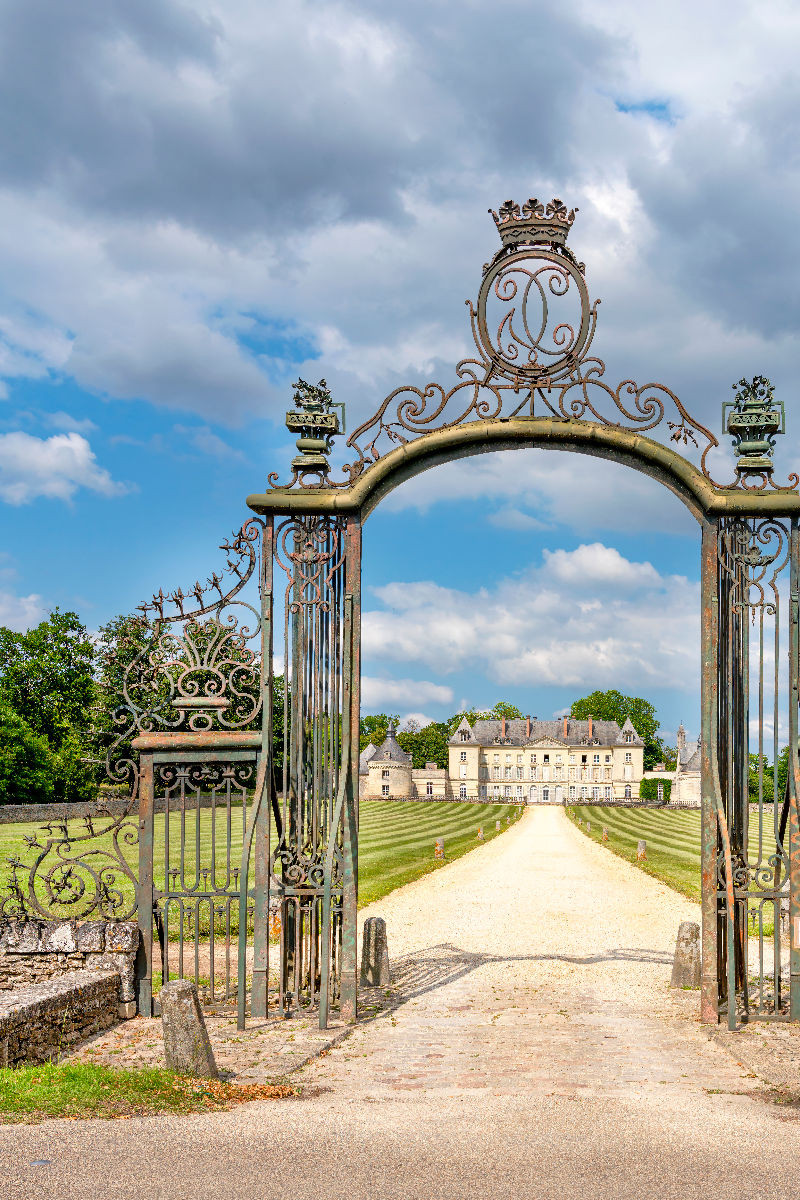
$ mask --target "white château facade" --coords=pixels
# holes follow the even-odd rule
[[[621,728],[617,722],[563,717],[548,722],[530,718],[507,720],[476,720],[473,726],[464,718],[449,741],[449,766],[446,772],[429,763],[424,769],[412,769],[412,758],[397,743],[394,726],[390,725],[386,741],[378,748],[370,746],[361,755],[361,793],[364,798],[496,800],[519,804],[550,804],[636,801],[643,772],[643,743],[629,719]]]

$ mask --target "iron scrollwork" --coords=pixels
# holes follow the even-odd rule
[[[136,911],[138,825],[134,814],[139,792],[139,767],[130,743],[137,733],[247,728],[257,724],[262,702],[260,645],[253,645],[261,633],[260,613],[239,595],[256,570],[262,521],[252,517],[221,548],[228,554],[226,568],[186,591],[159,592],[137,610],[139,615],[115,648],[122,667],[122,702],[113,713],[114,730],[105,757],[106,776],[116,791],[128,793],[122,798],[100,798],[85,818],[51,819],[25,838],[28,854],[9,857],[6,894],[0,899],[0,915],[22,918],[77,919],[99,916],[109,919],[129,919]]]
[[[332,480],[327,471],[303,471],[295,458],[291,480],[282,485],[276,472],[267,477],[270,488],[347,488],[392,448],[428,434],[476,421],[542,416],[566,421],[586,421],[649,434],[663,424],[670,442],[683,452],[697,452],[701,472],[717,488],[796,490],[800,481],[794,473],[782,488],[773,481],[771,459],[737,466],[735,479],[722,485],[712,477],[708,456],[721,446],[717,437],[690,413],[678,396],[664,384],[626,379],[613,386],[605,380],[605,362],[590,353],[596,330],[599,301],[590,301],[584,268],[566,244],[577,211],[556,198],[546,204],[532,198],[522,207],[509,200],[493,215],[502,246],[484,269],[476,304],[467,301],[476,356],[463,359],[455,367],[456,381],[449,386],[433,381],[423,386],[403,385],[391,391],[372,416],[357,427],[345,444],[356,456],[342,467],[343,479]],[[767,415],[767,435],[772,437],[773,427]]]

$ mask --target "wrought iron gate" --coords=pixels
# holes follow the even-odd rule
[[[16,915],[125,916],[137,910],[143,938],[140,1008],[152,1012],[157,946],[162,974],[190,974],[219,1002],[237,1000],[240,1027],[250,1015],[317,1009],[322,1027],[335,1006],[348,1021],[357,1013],[358,762],[362,523],[396,485],[431,466],[495,449],[550,447],[609,458],[651,475],[684,501],[702,528],[701,581],[703,1020],[800,1019],[800,851],[798,729],[800,552],[798,475],[776,484],[772,453],[785,416],[767,380],[739,381],[734,401],[723,406],[723,433],[734,438],[733,479],[720,485],[710,471],[722,452],[720,441],[664,384],[606,383],[605,365],[591,354],[598,308],[589,298],[584,268],[566,244],[576,214],[556,199],[546,205],[532,199],[521,207],[509,201],[494,216],[502,245],[484,267],[476,304],[469,307],[475,354],[456,365],[454,383],[396,388],[346,440],[352,456],[335,479],[328,459],[344,422],[326,384],[298,383],[286,426],[299,437],[288,483],[270,474],[266,491],[247,498],[255,514],[227,544],[227,569],[189,590],[157,595],[143,608],[124,663],[119,732],[108,755],[109,777],[130,789],[125,812],[87,819],[85,829],[51,821],[30,844],[30,861],[13,860],[2,911]],[[270,944],[278,963],[270,975]]]

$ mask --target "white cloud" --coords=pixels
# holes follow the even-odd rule
[[[23,432],[0,433],[0,498],[13,505],[23,505],[38,497],[44,497],[70,500],[80,486],[109,497],[127,491],[125,485],[115,482],[107,470],[99,466],[87,440],[78,433],[72,432],[41,439]]]
[[[200,427],[188,427],[176,424],[174,431],[186,439],[190,445],[200,452],[219,459],[246,463],[247,459],[245,454],[231,446],[206,426]]]
[[[660,575],[650,563],[635,563],[624,558],[617,550],[597,543],[568,551],[545,552],[542,563],[501,581],[495,587],[468,593],[429,582],[393,583],[373,590],[384,608],[363,614],[363,649],[373,662],[415,663],[438,675],[478,669],[499,685],[665,688],[696,692],[699,682],[699,585],[679,575]]]
[[[43,414],[42,418],[45,424],[58,430],[83,434],[87,434],[97,430],[97,425],[88,418],[77,418],[65,412],[59,411]]]
[[[17,631],[23,631],[41,622],[47,615],[40,595],[33,593],[26,596],[18,596],[8,592],[0,591],[0,624]]]
[[[399,486],[381,503],[389,511],[417,510],[425,513],[431,506],[485,500],[486,518],[495,525],[525,532],[562,524],[581,533],[599,530],[663,532],[699,536],[699,526],[684,505],[659,483],[626,466],[573,453],[556,453],[542,449],[518,449],[487,454],[470,459],[467,470],[462,460],[436,467]],[[491,503],[499,503],[500,507],[493,511]]]
[[[361,681],[361,705],[367,711],[384,706],[407,706],[426,703],[447,704],[453,700],[453,690],[448,686],[422,680],[383,678],[363,674]]]

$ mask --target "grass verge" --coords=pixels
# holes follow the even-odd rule
[[[163,1113],[178,1115],[224,1111],[253,1100],[297,1098],[303,1094],[300,1087],[280,1080],[267,1083],[242,1085],[180,1076],[157,1068],[120,1070],[98,1065],[62,1063],[46,1063],[0,1069],[0,1123],[32,1123],[50,1118],[75,1119],[120,1119]]]

